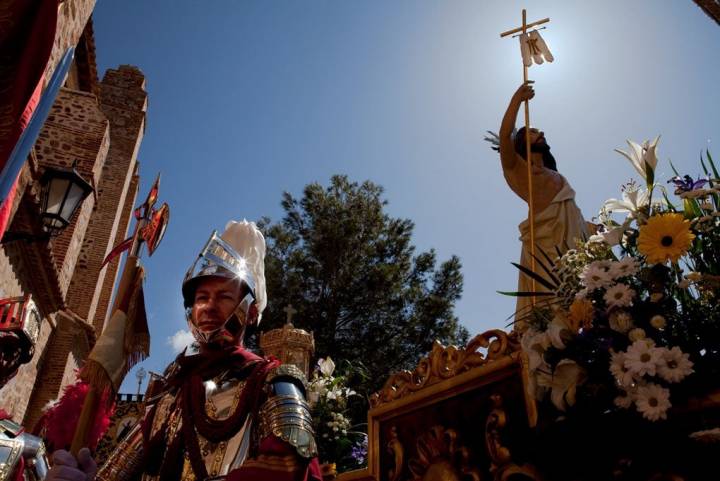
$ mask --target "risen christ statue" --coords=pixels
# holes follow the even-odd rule
[[[530,156],[532,179],[533,201],[535,216],[534,228],[536,257],[543,259],[540,250],[554,259],[557,255],[556,247],[563,252],[575,246],[575,240],[587,238],[588,230],[586,222],[575,202],[575,193],[567,181],[557,170],[557,166],[543,132],[535,128],[529,128],[531,149]],[[512,191],[525,201],[529,203],[529,190],[526,157],[526,129],[521,127],[513,137],[516,118],[522,102],[534,98],[535,92],[530,84],[522,84],[512,97],[502,121],[499,133],[499,149],[504,176]],[[530,223],[528,218],[519,225],[522,248],[520,264],[531,269]],[[529,297],[518,297],[515,316],[516,323],[515,329],[524,330],[524,319],[530,313],[532,302]],[[521,272],[519,276],[518,291],[533,291],[531,278]],[[536,283],[535,290],[546,290],[541,284]]]

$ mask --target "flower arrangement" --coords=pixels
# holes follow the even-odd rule
[[[720,364],[720,178],[709,151],[700,161],[706,176],[698,180],[677,175],[669,180],[679,201],[673,202],[664,184],[655,184],[656,150],[658,139],[640,144],[628,140],[630,151],[617,151],[628,159],[644,180],[644,188],[633,181],[623,187],[622,198],[607,200],[600,211],[598,232],[554,260],[545,253],[539,254],[537,271],[519,267],[548,290],[526,317],[528,327],[521,335],[521,346],[528,356],[532,388],[539,401],[549,400],[557,410],[565,412],[587,410],[594,412],[634,409],[648,421],[667,419],[671,407],[716,386]]]
[[[367,435],[362,432],[355,430],[356,426],[352,426],[348,413],[348,399],[352,396],[358,396],[356,392],[346,386],[346,376],[339,375],[334,376],[336,366],[331,357],[319,359],[307,388],[308,402],[312,410],[316,439],[318,443],[319,456],[322,463],[331,464],[339,472],[362,468],[366,465],[367,451]]]

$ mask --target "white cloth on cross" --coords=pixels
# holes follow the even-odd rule
[[[554,58],[549,49],[537,30],[535,30],[528,33],[524,33],[519,36],[520,40],[521,53],[524,65],[528,67],[532,66],[533,60],[537,65],[541,64],[545,61],[552,62]]]

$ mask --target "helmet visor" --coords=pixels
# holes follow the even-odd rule
[[[183,294],[186,308],[191,306],[194,300],[194,288],[199,278],[214,276],[242,281],[248,288],[253,297],[255,296],[255,284],[252,273],[248,268],[246,260],[235,251],[231,246],[218,236],[214,231],[210,238],[191,267],[187,272],[183,284]]]

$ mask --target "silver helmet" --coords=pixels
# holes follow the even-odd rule
[[[230,221],[221,237],[217,232],[213,232],[198,257],[188,270],[183,281],[182,290],[187,321],[192,334],[198,342],[208,343],[225,336],[236,337],[249,325],[256,325],[260,322],[261,314],[266,304],[265,293],[264,267],[265,245],[264,238],[255,224],[247,221],[240,222]],[[211,331],[199,330],[192,318],[192,309],[195,298],[195,292],[200,281],[209,277],[218,277],[237,281],[242,289],[241,299],[233,312],[220,327]]]

